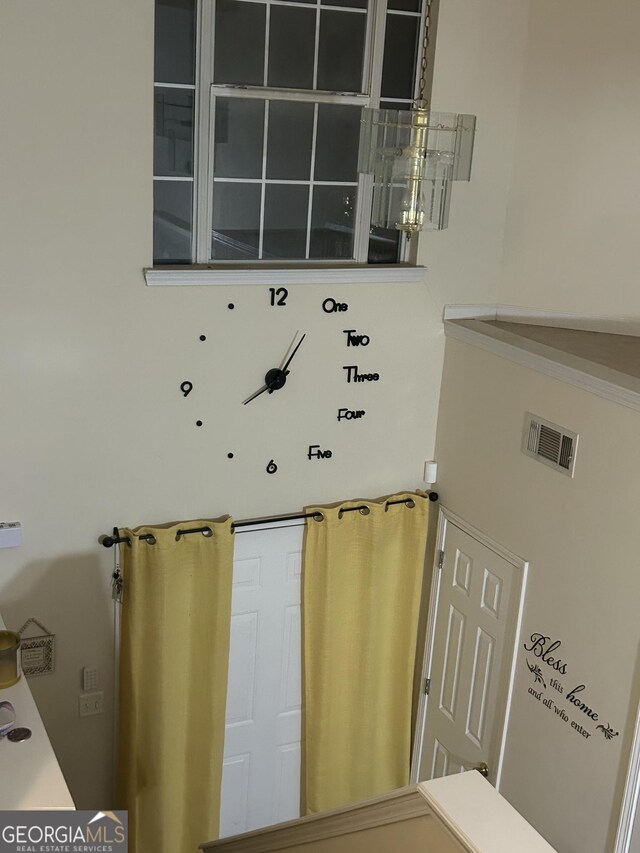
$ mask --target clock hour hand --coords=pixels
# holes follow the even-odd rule
[[[257,391],[253,394],[248,397],[244,402],[243,400],[243,405],[247,404],[260,395],[266,391],[269,390],[269,386],[265,384]]]
[[[283,387],[286,382],[286,378],[289,374],[288,367],[299,348],[307,333],[303,333],[303,335],[295,346],[292,352],[290,352],[292,344],[286,354],[282,367],[269,370],[265,377],[265,384],[253,394],[243,401],[244,406],[259,396],[266,391],[270,393]],[[298,333],[294,337],[294,342],[296,337]]]
[[[273,368],[265,375],[265,384],[257,391],[248,397],[243,403],[244,406],[266,391],[271,393],[284,385],[288,371],[285,372],[278,368]]]

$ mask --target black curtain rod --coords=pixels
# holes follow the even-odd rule
[[[320,511],[315,513],[300,513],[243,520],[232,522],[231,526],[233,533],[238,529],[273,522],[303,520],[312,517],[320,521],[325,517]],[[118,536],[118,528],[113,527],[113,535],[102,535],[98,540],[104,547],[109,548],[117,544],[130,544],[130,538]],[[177,530],[177,538],[190,534],[201,533],[207,537],[213,532],[209,526]],[[369,508],[365,505],[345,508],[342,512],[359,511],[363,514],[368,514]],[[411,497],[396,501],[389,501],[386,505],[405,504],[412,507],[414,503]],[[139,539],[151,542],[155,542],[154,534],[142,534]],[[427,492],[430,501],[434,502],[438,500],[438,494],[434,492]]]

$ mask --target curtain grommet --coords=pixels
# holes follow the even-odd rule
[[[414,509],[416,505],[414,500],[412,499],[408,499],[405,503],[406,507],[412,509],[413,507]]]
[[[370,514],[370,508],[367,506],[362,506],[358,508],[359,513],[364,516]]]
[[[312,515],[313,520],[317,522],[323,522],[325,518],[324,514],[320,512],[317,512]]]
[[[152,535],[148,537],[143,540],[149,545],[155,545],[157,542],[156,536]]]
[[[210,538],[213,534],[213,530],[209,527],[204,527],[201,532],[204,537],[206,538]]]

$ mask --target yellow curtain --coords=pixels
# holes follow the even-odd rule
[[[304,627],[305,765],[306,812],[318,812],[377,795],[409,783],[412,691],[419,607],[425,555],[429,498],[410,494],[401,494],[377,501],[350,501],[334,507],[306,507],[306,513],[321,512],[325,520],[308,519],[305,536],[303,581]],[[366,506],[370,513],[342,512],[352,506]],[[387,503],[410,497],[415,506]]]
[[[119,532],[131,539],[131,546],[121,545],[121,566],[124,583],[121,641],[118,794],[121,807],[129,810],[130,853],[185,853],[197,850],[197,845],[218,836],[228,665],[233,562],[233,537],[230,519],[195,521],[163,527],[143,527]],[[209,537],[199,533],[176,537],[179,529],[206,526],[213,532]],[[140,534],[154,534],[155,545],[139,539]]]

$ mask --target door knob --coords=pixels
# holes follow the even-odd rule
[[[483,777],[487,778],[489,774],[489,767],[484,761],[473,766],[473,769],[479,772]]]

